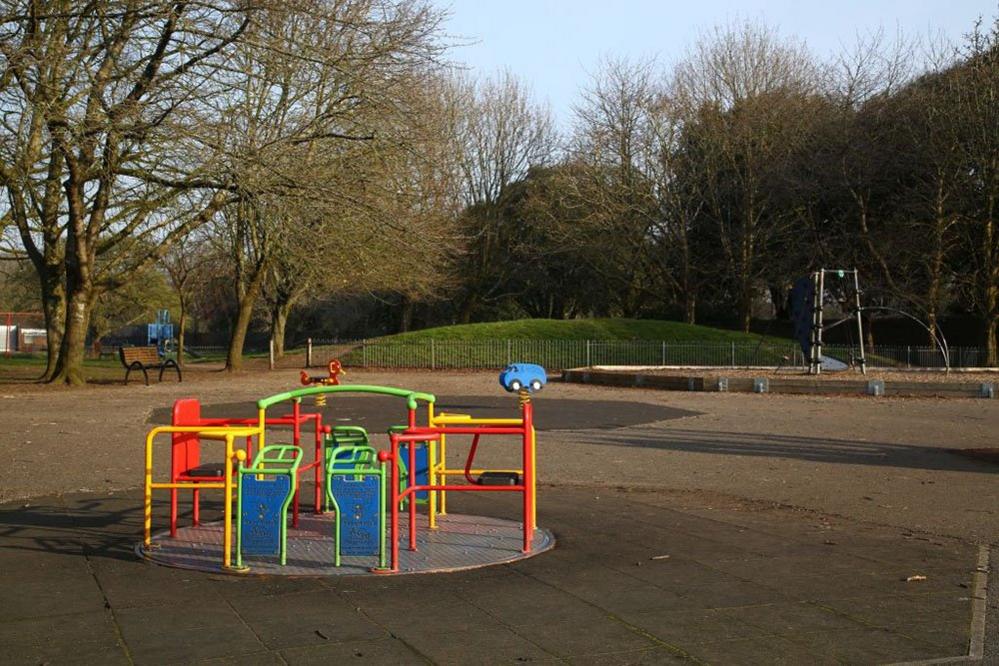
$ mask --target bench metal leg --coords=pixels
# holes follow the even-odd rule
[[[163,374],[165,370],[169,367],[174,368],[177,374],[178,382],[182,382],[181,370],[178,364],[172,359],[167,359],[160,368],[158,379],[162,383]]]
[[[149,379],[147,371],[145,367],[141,362],[137,361],[133,361],[126,370],[126,374],[124,382],[127,386],[129,377],[131,371],[136,369],[141,370],[144,376],[146,386],[150,385],[149,384]]]

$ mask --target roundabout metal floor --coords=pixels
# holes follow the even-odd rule
[[[152,548],[146,549],[140,543],[135,550],[144,559],[166,566],[204,571],[242,575],[319,576],[374,575],[370,569],[377,564],[377,556],[342,556],[340,568],[333,566],[334,548],[334,513],[301,514],[298,528],[289,527],[287,541],[287,565],[279,566],[277,557],[243,557],[243,563],[249,571],[226,570],[222,565],[223,523],[217,522],[179,528],[177,538],[171,538],[168,531],[154,534]],[[523,535],[520,522],[496,518],[461,514],[449,514],[438,517],[438,528],[430,531],[425,514],[418,516],[417,551],[408,550],[408,518],[400,515],[399,573],[434,573],[467,570],[526,559],[554,548],[556,541],[552,532],[543,528],[536,529],[530,554],[521,551]]]

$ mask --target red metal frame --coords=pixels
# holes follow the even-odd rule
[[[314,433],[315,457],[313,461],[298,467],[299,475],[311,469],[314,473],[315,489],[315,513],[321,513],[323,464],[322,443],[323,428],[320,413],[302,413],[298,402],[293,402],[293,413],[265,419],[266,426],[291,426],[294,446],[301,446],[301,426],[311,421],[315,423]],[[218,481],[218,477],[192,476],[186,473],[200,464],[200,439],[197,433],[174,433],[171,452],[171,482],[205,483]],[[203,418],[200,414],[200,401],[195,398],[185,398],[175,401],[172,418],[172,426],[256,426],[259,422],[257,418]],[[170,524],[171,536],[177,536],[178,490],[174,488],[171,492],[171,505]],[[200,525],[199,489],[193,489],[192,494],[193,509],[192,513],[193,525]],[[299,505],[299,493],[297,489],[293,499],[293,513],[292,526],[298,527]],[[247,437],[246,448],[248,457],[252,458],[252,437]]]
[[[534,498],[531,492],[535,472],[532,451],[533,421],[533,405],[528,401],[522,404],[523,425],[518,427],[486,426],[464,426],[416,427],[415,422],[415,411],[410,409],[409,428],[403,433],[390,433],[390,450],[378,453],[380,461],[391,463],[390,502],[391,512],[390,527],[391,553],[390,568],[385,572],[397,572],[399,568],[399,520],[400,502],[420,491],[473,492],[520,492],[523,496],[523,553],[531,552],[534,528]],[[522,439],[523,476],[519,485],[502,486],[431,484],[415,485],[415,446],[408,446],[407,488],[399,493],[399,443],[425,441],[443,435],[473,435],[472,447],[466,466],[466,478],[481,435],[520,435]],[[408,546],[410,551],[416,551],[416,502],[411,500],[408,504],[409,520]]]

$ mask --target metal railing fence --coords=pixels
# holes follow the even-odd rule
[[[484,340],[420,340],[416,341],[368,340],[343,341],[311,339],[311,366],[321,366],[336,357],[349,367],[437,369],[494,369],[518,361],[538,363],[552,370],[603,365],[684,366],[729,367],[764,366],[800,367],[805,363],[799,346],[789,342],[677,342],[646,340],[619,341],[494,339]],[[866,351],[868,368],[946,367],[939,349],[926,346],[895,345],[875,347]],[[985,349],[972,347],[950,347],[950,367],[980,367],[985,362]],[[825,345],[823,355],[851,364],[857,360],[858,350],[847,346]]]

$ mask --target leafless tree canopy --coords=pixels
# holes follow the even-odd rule
[[[280,352],[297,311],[327,331],[341,330],[336,303],[365,303],[385,328],[509,317],[633,316],[724,322],[748,330],[757,315],[783,317],[792,280],[818,266],[857,266],[864,274],[867,301],[906,309],[936,328],[953,315],[976,318],[989,363],[999,363],[999,233],[996,228],[999,168],[999,23],[973,25],[961,45],[874,31],[824,61],[802,43],[760,22],[732,23],[701,33],[676,63],[603,57],[574,105],[572,123],[560,133],[547,106],[511,71],[476,79],[449,64],[440,11],[427,0],[205,0],[190,2],[0,0],[0,257],[10,262],[5,281],[32,270],[50,334],[48,380],[79,383],[85,342],[131,312],[119,307],[139,276],[166,276],[185,327],[189,316],[230,331],[228,367],[237,369],[253,326],[266,328]]]

